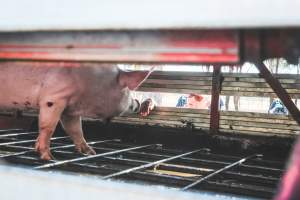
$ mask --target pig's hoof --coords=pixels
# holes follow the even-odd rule
[[[95,155],[96,153],[93,149],[93,148],[88,145],[89,144],[83,143],[77,146],[76,147],[77,151],[80,153],[87,155]]]
[[[49,148],[45,147],[41,147],[41,144],[40,146],[38,141],[35,145],[35,149],[37,153],[38,152],[40,156],[40,159],[45,160],[53,160],[54,158],[51,153]]]
[[[45,160],[49,160],[47,161],[51,160],[54,160],[54,158],[51,153],[50,150],[51,149],[46,149],[42,150],[40,149],[36,149],[36,150],[39,154],[40,155],[40,159]]]
[[[48,152],[46,152],[40,153],[40,158],[43,160],[49,160],[47,161],[51,160],[54,160],[54,158],[51,153],[50,151]]]

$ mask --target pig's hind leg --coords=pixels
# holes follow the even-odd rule
[[[60,119],[61,115],[64,110],[66,106],[66,102],[63,100],[59,100],[61,101],[42,101],[39,103],[40,107],[39,116],[39,135],[36,142],[35,147],[36,151],[40,154],[40,158],[44,160],[50,160],[54,157],[51,155],[50,148],[50,140]]]
[[[73,141],[75,145],[76,150],[80,153],[89,155],[93,155],[96,154],[94,150],[89,146],[84,138],[82,128],[81,120],[80,116],[70,116],[66,114],[63,114],[61,118],[61,122],[66,132],[71,138]]]

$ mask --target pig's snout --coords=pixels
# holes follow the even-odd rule
[[[129,104],[129,105],[126,110],[125,110],[119,115],[122,116],[135,113],[139,113],[141,105],[139,101],[136,99],[132,99]]]

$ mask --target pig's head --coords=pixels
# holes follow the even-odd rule
[[[142,84],[151,73],[153,71],[153,67],[150,71],[132,71],[128,72],[120,70],[119,71],[118,80],[118,84],[121,89],[121,97],[119,107],[119,112],[118,110],[119,115],[124,115],[128,114],[135,113],[137,112],[140,106],[140,103],[132,97],[130,91],[135,90]]]

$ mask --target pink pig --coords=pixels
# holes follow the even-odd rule
[[[80,64],[53,63],[7,62],[2,62],[0,65],[0,109],[39,109],[39,134],[35,146],[36,151],[40,153],[40,159],[49,160],[53,158],[50,152],[50,140],[59,121],[60,121],[66,132],[73,141],[79,153],[92,154],[96,153],[86,142],[84,138],[81,123],[81,116],[107,119],[116,116],[130,113],[139,112],[144,116],[148,114],[153,107],[149,101],[141,106],[139,102],[131,97],[130,90],[136,89],[149,75],[151,71],[142,71],[126,72],[111,64]]]
[[[273,199],[276,200],[300,200],[300,136],[295,146],[292,155],[290,159],[290,164],[280,184],[278,195]]]

